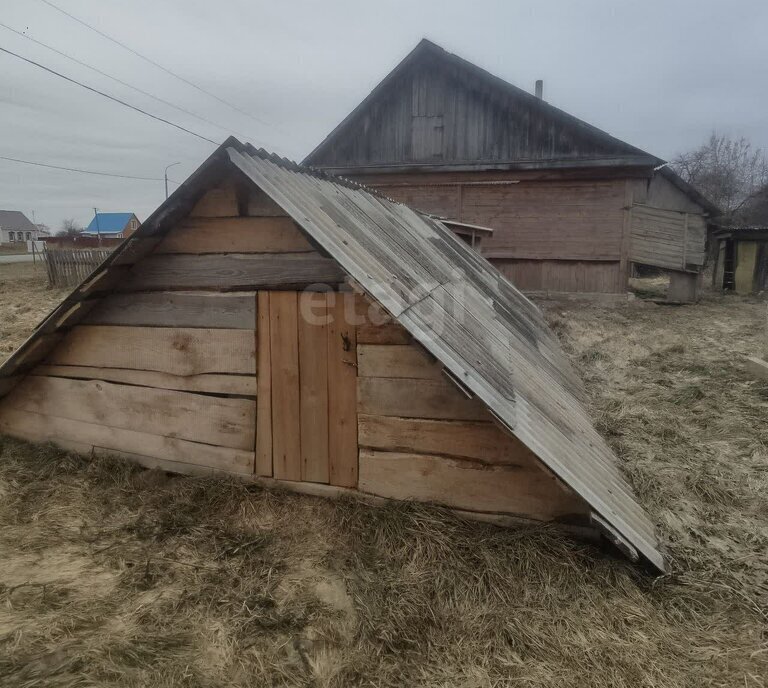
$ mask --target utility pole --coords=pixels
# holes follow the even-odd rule
[[[98,214],[98,210],[95,206],[93,209],[94,211],[94,215],[96,222],[96,224],[98,240],[99,245],[101,245],[101,237],[99,223]]]
[[[165,187],[165,198],[167,199],[169,195],[168,188],[168,177],[167,175],[168,169],[176,165],[180,164],[180,162],[176,162],[166,166],[164,175]]]

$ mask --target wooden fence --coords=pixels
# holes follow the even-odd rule
[[[46,246],[41,255],[45,261],[50,287],[69,287],[78,285],[99,265],[103,262],[113,249],[54,249]]]

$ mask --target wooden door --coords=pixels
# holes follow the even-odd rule
[[[256,474],[283,480],[315,482],[348,487],[357,486],[358,456],[356,402],[356,346],[355,327],[348,314],[354,314],[351,294],[271,291],[258,294],[258,386],[256,456]]]

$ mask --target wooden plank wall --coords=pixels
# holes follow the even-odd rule
[[[102,300],[0,405],[0,431],[35,441],[53,441],[84,452],[118,452],[143,463],[188,472],[200,469],[252,475],[257,466],[260,474],[272,473],[271,388],[271,375],[257,375],[257,362],[271,371],[270,353],[275,353],[275,364],[290,374],[291,356],[277,330],[278,346],[264,346],[270,340],[269,295],[261,289],[325,282],[334,288],[344,277],[333,261],[319,253],[283,211],[261,193],[244,194],[233,182],[225,180],[220,187],[209,191],[183,221],[169,231],[151,255],[117,279],[113,293]],[[279,438],[299,437],[297,431],[280,433]],[[263,418],[270,422],[269,432],[261,432]],[[283,419],[287,431],[297,417]],[[292,461],[292,449],[278,447]]]
[[[442,367],[397,324],[387,323],[374,325],[369,322],[357,329],[358,391],[359,490],[384,497],[432,502],[463,510],[513,514],[544,520],[585,515],[584,504],[544,469],[532,453],[515,438],[497,427],[481,402],[466,397],[443,374]],[[368,301],[361,299],[357,310],[380,324],[382,315]]]
[[[634,262],[675,270],[695,269],[703,265],[705,256],[706,226],[703,216],[689,213],[667,210],[639,204],[634,204],[631,209],[631,239],[630,258]]]
[[[627,289],[627,270],[621,267],[627,261],[628,244],[625,240],[625,221],[627,202],[627,180],[619,177],[610,179],[588,179],[549,172],[546,176],[529,172],[406,174],[361,178],[363,182],[379,188],[388,195],[420,210],[493,229],[493,237],[483,239],[481,252],[521,289],[529,291],[618,293]]]
[[[594,293],[617,293],[626,289],[626,281],[623,276],[620,261],[573,261],[496,259],[492,261],[497,269],[519,288],[529,292],[571,292]]]

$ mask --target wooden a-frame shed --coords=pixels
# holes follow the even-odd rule
[[[110,453],[176,472],[223,472],[316,494],[354,493],[438,503],[475,517],[502,522],[521,518],[557,522],[601,532],[629,556],[665,570],[653,525],[618,469],[614,455],[592,425],[582,402],[582,386],[538,309],[486,261],[438,221],[347,181],[308,169],[229,139],[127,240],[41,323],[32,336],[0,369],[0,432],[34,441],[49,441],[85,453]]]

